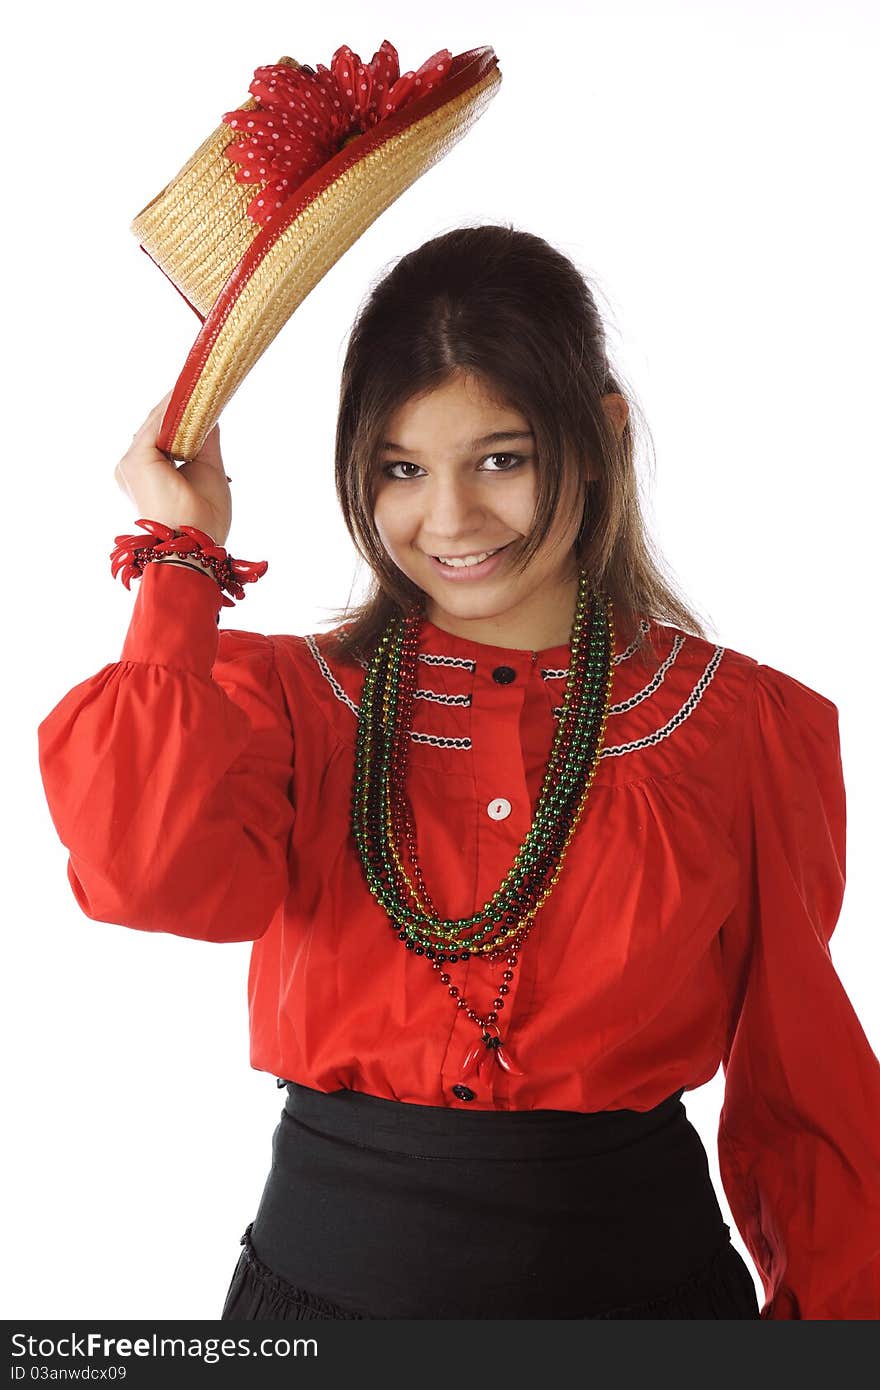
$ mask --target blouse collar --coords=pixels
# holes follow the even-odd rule
[[[512,661],[521,660],[549,669],[561,669],[567,667],[570,657],[570,643],[559,644],[536,651],[480,642],[450,633],[435,624],[424,615],[418,649],[421,654],[431,654],[463,658],[476,663],[499,664]],[[617,659],[626,649],[626,644],[619,624],[615,621],[613,656]],[[641,617],[640,624],[643,629],[653,628],[653,623]]]
[[[477,641],[450,633],[423,617],[419,650],[423,653],[466,658],[476,663],[498,664],[515,659],[537,660],[541,666],[554,667],[565,665],[570,657],[570,643],[565,643],[535,651],[502,646]]]

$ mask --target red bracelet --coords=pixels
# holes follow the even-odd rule
[[[209,569],[220,586],[238,599],[245,598],[242,584],[254,582],[265,574],[268,568],[268,561],[252,562],[233,558],[224,547],[216,545],[208,534],[193,526],[183,526],[175,530],[163,523],[141,518],[134,523],[151,533],[150,541],[137,534],[115,536],[116,546],[110,555],[113,578],[121,571],[122,582],[129,590],[131,578],[140,578],[146,564],[162,555],[174,554],[185,555],[194,554]],[[222,606],[234,606],[232,599],[222,596]]]

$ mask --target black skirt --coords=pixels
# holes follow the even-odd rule
[[[734,1248],[710,1178],[705,1150],[677,1091],[651,1111],[471,1111],[403,1103],[344,1089],[326,1094],[288,1081],[286,1102],[272,1141],[272,1164],[256,1215],[241,1238],[242,1246],[221,1319],[476,1318],[760,1318],[755,1285],[746,1263]]]

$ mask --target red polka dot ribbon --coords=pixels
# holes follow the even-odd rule
[[[319,62],[316,71],[306,65],[296,69],[283,63],[257,68],[248,89],[260,105],[252,110],[237,109],[223,114],[222,121],[241,134],[241,140],[226,147],[225,154],[239,166],[235,180],[255,187],[255,196],[247,206],[248,215],[261,226],[267,226],[296,190],[319,168],[352,139],[403,108],[410,101],[444,82],[453,61],[448,48],[431,55],[419,68],[400,75],[397,50],[386,39],[367,65],[346,44],[335,51],[329,69]]]

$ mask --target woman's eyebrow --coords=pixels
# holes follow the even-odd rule
[[[491,444],[517,439],[534,438],[533,431],[528,430],[524,431],[498,431],[471,441],[470,446],[464,446],[472,449]],[[384,441],[382,448],[392,449],[410,453],[417,453],[420,451],[413,449],[406,449],[402,446],[392,441]]]

